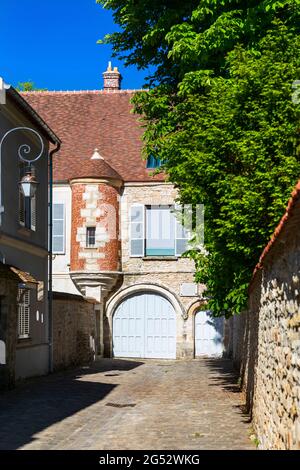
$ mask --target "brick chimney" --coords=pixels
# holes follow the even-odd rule
[[[122,77],[117,67],[112,68],[112,65],[110,61],[108,64],[107,70],[103,73],[104,83],[104,90],[109,92],[117,90],[120,90]]]

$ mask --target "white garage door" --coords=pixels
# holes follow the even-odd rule
[[[173,307],[170,302],[160,295],[149,293],[145,293],[132,296],[123,301],[119,306],[116,311],[113,318],[113,352],[115,357],[157,358],[176,358],[176,315]]]
[[[223,334],[224,322],[223,318],[216,318],[212,316],[211,312],[207,311],[198,311],[195,316],[195,357],[203,356],[220,357],[223,353]]]

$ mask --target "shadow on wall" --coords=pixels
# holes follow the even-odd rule
[[[224,318],[222,317],[214,317],[211,312],[206,314],[209,316],[209,320],[207,322],[208,325],[213,327],[216,333],[216,334],[213,339],[213,343],[218,344],[223,343],[224,339]]]
[[[255,393],[257,361],[258,361],[258,327],[259,323],[257,311],[249,311],[244,314],[244,326],[242,357],[243,357],[240,368],[241,385],[246,395],[246,409],[250,414],[252,419],[254,393]]]
[[[85,380],[85,375],[91,375],[111,371],[127,371],[140,366],[143,362],[118,360],[98,361],[90,367],[78,369],[41,378],[27,381],[11,392],[0,394],[0,450],[13,450],[32,442],[36,439],[35,435],[57,422],[61,421],[104,399],[119,384],[109,384]]]
[[[218,359],[213,358],[209,359],[205,359],[205,363],[211,371],[212,374],[216,373],[218,375],[211,375],[210,379],[214,382],[209,386],[221,386],[225,392],[236,393],[241,393],[241,387],[239,381],[239,376],[237,372],[233,367],[231,359]],[[233,404],[234,408],[238,407],[241,413],[245,418],[244,423],[251,423],[251,418],[249,415],[247,408],[245,404],[237,405]]]

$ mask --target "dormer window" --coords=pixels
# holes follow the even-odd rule
[[[150,155],[147,160],[147,165],[145,166],[149,169],[153,169],[158,168],[160,167],[162,163],[160,159],[158,158],[156,158],[152,155]]]

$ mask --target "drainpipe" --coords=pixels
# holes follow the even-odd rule
[[[52,239],[53,229],[53,155],[59,151],[62,143],[58,143],[55,149],[52,150],[49,155],[49,244],[48,242],[49,250],[49,273],[48,296],[48,307],[49,329],[49,373],[53,372],[53,286],[52,288],[53,280],[53,259],[52,261],[53,253],[53,243]]]

